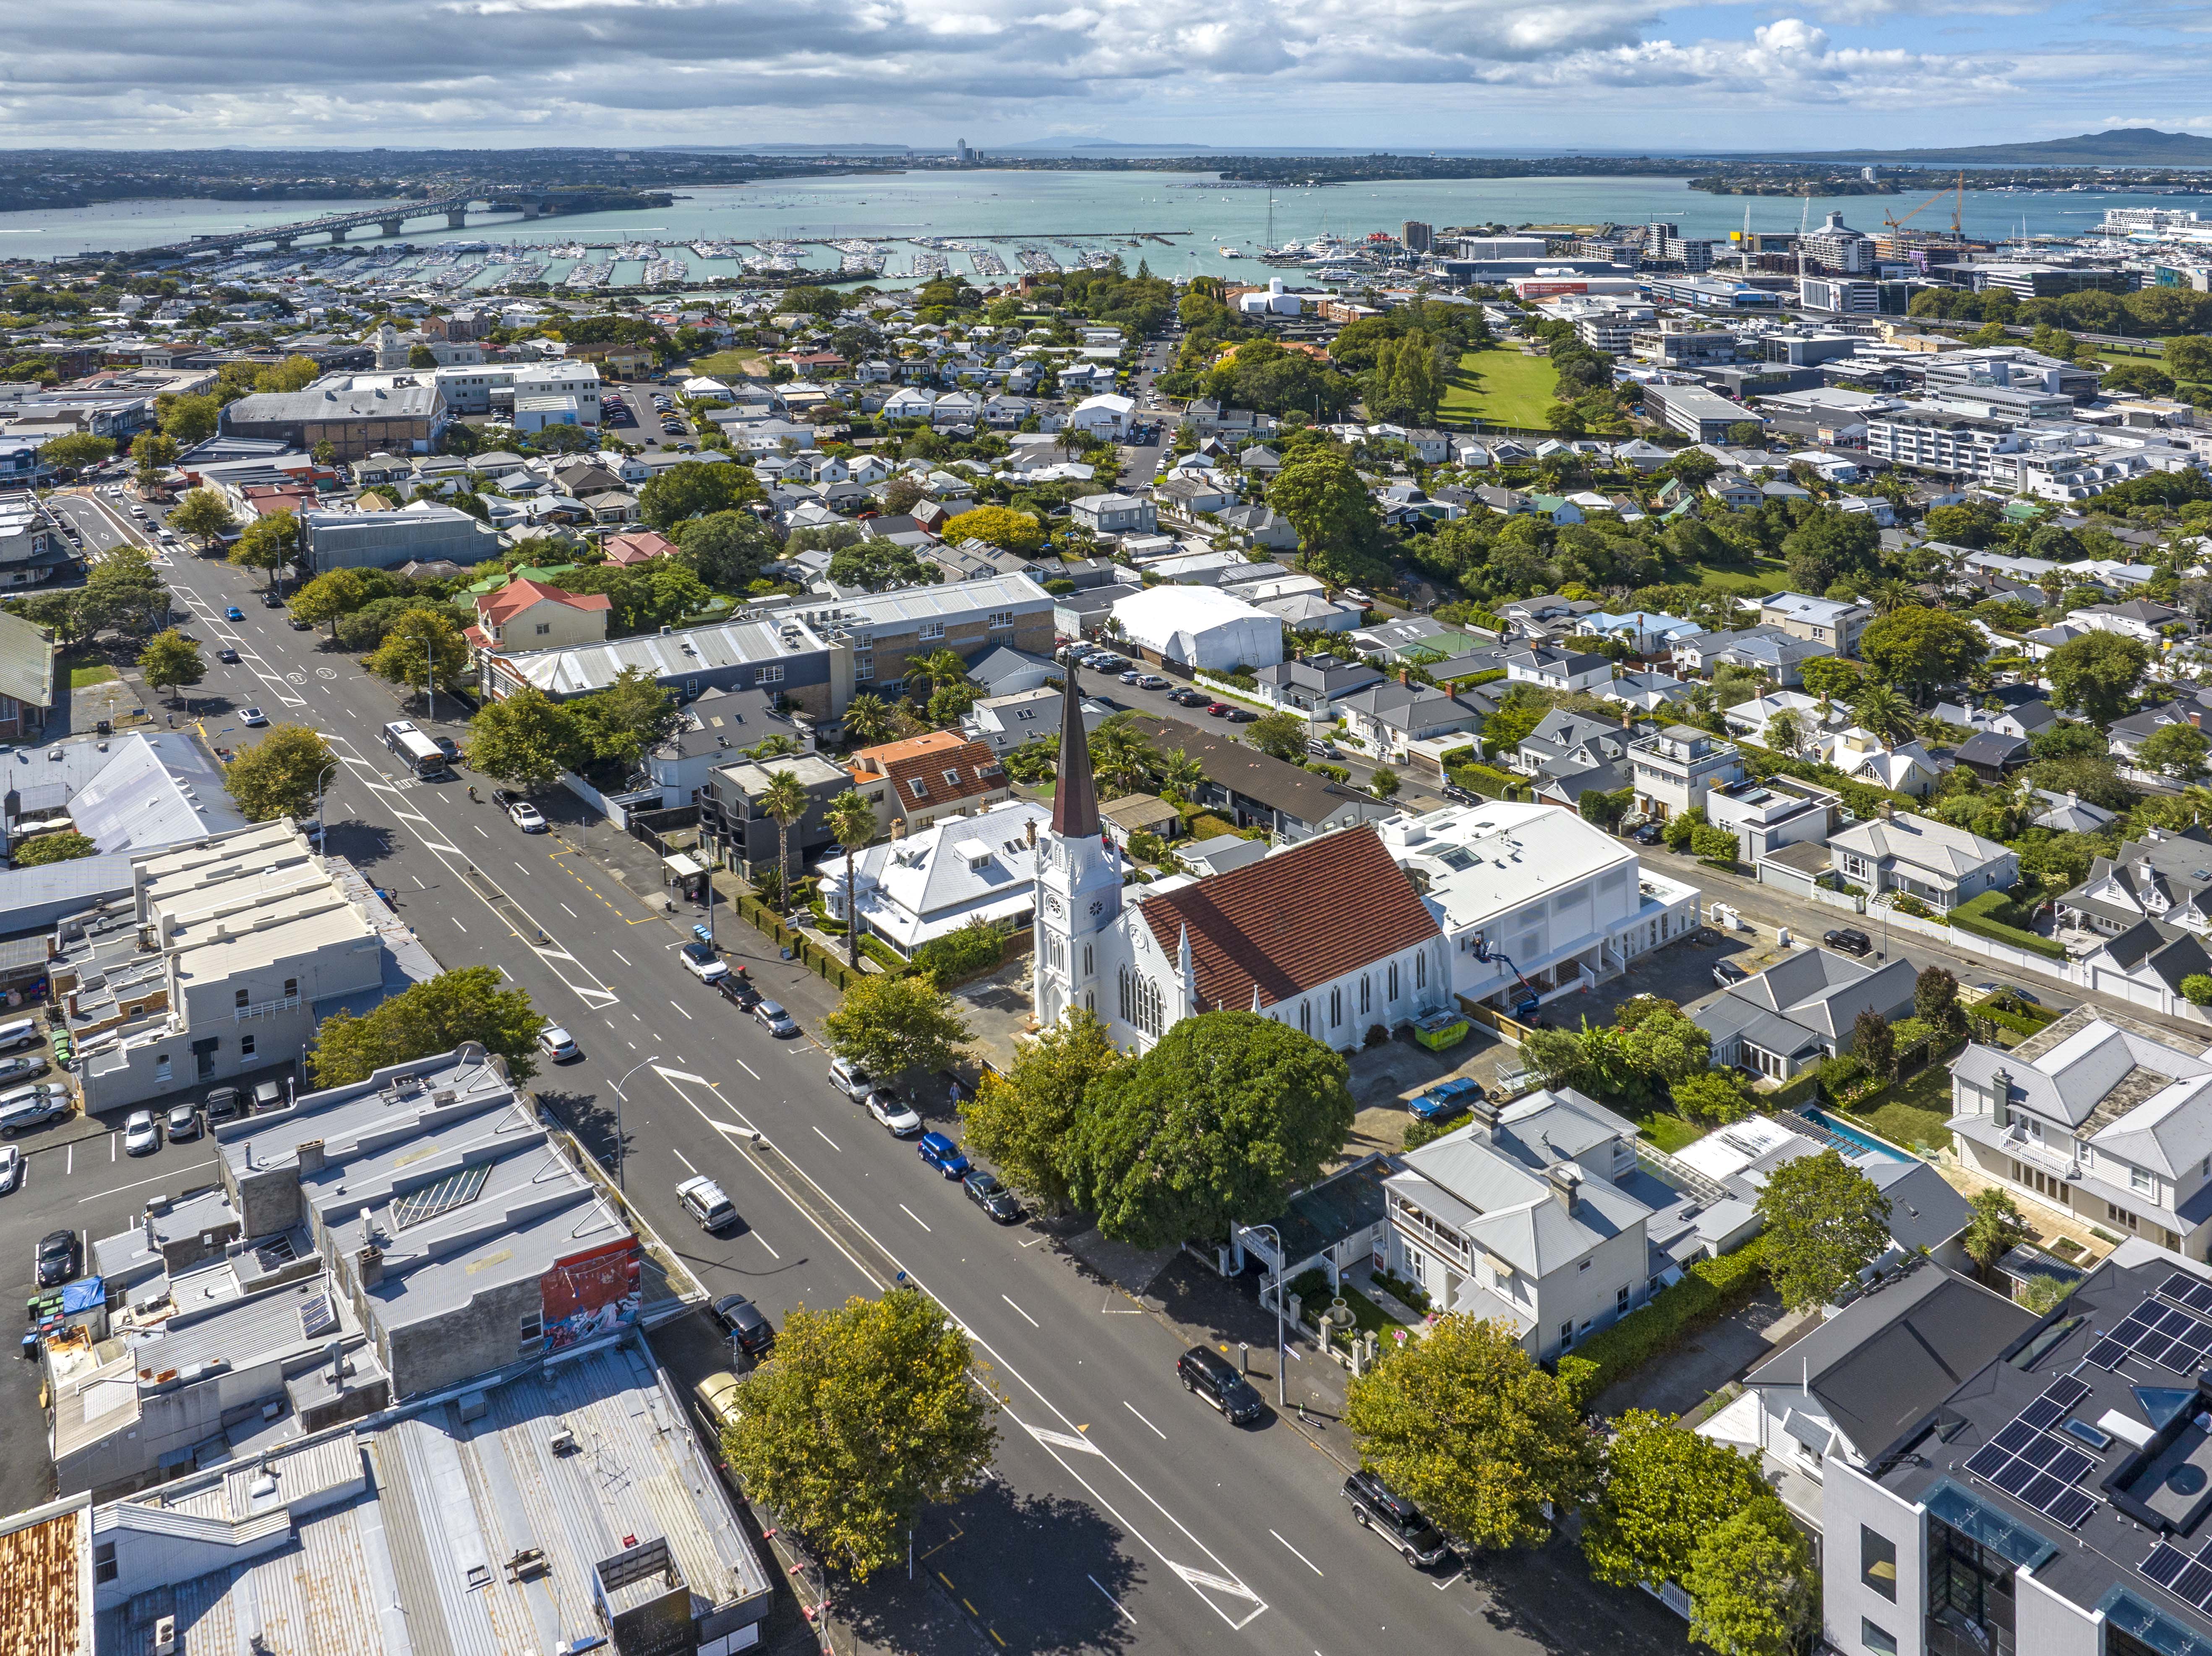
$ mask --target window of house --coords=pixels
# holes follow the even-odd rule
[[[1342,990],[1339,987],[1331,990],[1330,1022],[1332,1027],[1340,1027],[1343,1018]]]
[[[158,1054],[155,1062],[155,1079],[158,1083],[168,1083],[172,1078],[172,1059],[169,1054]]]
[[[249,994],[247,990],[242,987],[234,991],[234,1004],[237,1008],[243,1009],[249,1004]]]
[[[922,640],[941,640],[945,635],[943,622],[924,622],[919,627],[918,636]]]
[[[780,664],[763,666],[757,670],[756,682],[760,685],[780,683],[785,680],[785,668]]]
[[[874,670],[872,653],[856,652],[854,658],[854,670],[855,680],[860,682],[872,681]]]
[[[2130,1230],[2136,1229],[2138,1220],[2135,1214],[2107,1201],[2108,1219],[2112,1222],[2123,1225]]]
[[[930,797],[926,782],[919,779],[911,779],[908,784],[910,792],[915,800],[926,800]]]
[[[1586,1259],[1578,1262],[1578,1271],[1586,1271],[1591,1268],[1592,1261]]]
[[[1875,1656],[1897,1656],[1898,1646],[1894,1636],[1865,1618],[1862,1618],[1861,1630],[1863,1647]]]
[[[104,1583],[117,1580],[118,1574],[118,1566],[116,1556],[116,1543],[96,1543],[94,1549],[96,1582]]]
[[[252,1034],[241,1035],[240,1041],[240,1051],[242,1058],[253,1056],[256,1050],[256,1037]]]
[[[535,624],[535,635],[543,636],[550,635],[551,629],[550,623],[542,622]]]
[[[1575,1336],[1574,1324],[1571,1319],[1561,1323],[1560,1329],[1561,1345],[1563,1349],[1571,1347]]]
[[[988,616],[987,624],[990,628],[1006,628],[1014,626],[1014,615],[1012,610],[993,612]]]
[[[1311,1032],[1311,1003],[1301,1000],[1299,1012],[1301,1032],[1310,1035]]]
[[[520,1338],[526,1341],[540,1338],[543,1335],[542,1313],[532,1313],[520,1319]]]
[[[1388,970],[1388,995],[1389,999],[1394,1002],[1400,997],[1399,965],[1394,961],[1389,964]]]
[[[1860,1538],[1862,1583],[1892,1603],[1896,1602],[1898,1578],[1895,1546],[1893,1541],[1863,1525]]]
[[[1363,974],[1359,986],[1359,1010],[1364,1016],[1370,1010],[1371,997],[1371,981],[1369,976]]]
[[[1416,954],[1414,960],[1414,983],[1417,989],[1425,987],[1426,980],[1425,952]]]
[[[284,984],[283,995],[285,998],[295,998],[299,993],[297,978],[288,978]]]
[[[2154,1174],[2148,1169],[2138,1168],[2130,1168],[2130,1189],[2137,1192],[2155,1196],[2158,1182]]]
[[[1626,1284],[1616,1289],[1616,1313],[1625,1313],[1628,1308],[1630,1298],[1630,1289]]]

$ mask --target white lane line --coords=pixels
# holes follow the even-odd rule
[[[927,1232],[933,1234],[933,1230],[904,1204],[899,1203],[900,1209],[903,1211]]]
[[[678,1003],[672,1003],[672,1006],[689,1020],[693,1020],[693,1016]]]
[[[465,926],[457,920],[452,921],[457,930],[462,931],[465,936],[466,932]]]
[[[749,1234],[752,1234],[771,1254],[775,1258],[781,1261],[781,1255],[756,1230],[751,1230]]]
[[[410,874],[410,877],[414,880],[419,889],[428,889],[420,877]]]
[[[1012,1308],[1035,1328],[1042,1328],[1040,1325],[1024,1310],[1003,1293],[1001,1299]]]
[[[611,949],[611,953],[627,967],[634,965],[617,949]]]
[[[559,905],[571,918],[580,919],[575,911],[564,902],[560,902]]]
[[[700,1172],[698,1168],[679,1149],[673,1151],[678,1160],[682,1162],[688,1171],[696,1175]]]
[[[173,1177],[173,1174],[166,1174],[106,1190],[87,1197],[77,1198],[78,1204],[101,1199],[106,1197],[142,1187],[148,1185],[163,1182]]]
[[[1136,1620],[1114,1595],[1096,1580],[1096,1577],[1086,1574],[1086,1578],[1109,1601],[1123,1617],[1133,1626],[1136,1625]]]
[[[733,1059],[750,1076],[757,1081],[761,1078],[757,1072],[754,1071],[740,1059]]]
[[[470,825],[483,837],[489,838],[488,834],[482,827],[473,824]]]
[[[1311,1570],[1319,1578],[1324,1574],[1307,1557],[1278,1532],[1270,1528],[1268,1532]]]
[[[65,1164],[65,1177],[73,1172],[74,1142],[66,1146]]]
[[[117,1150],[118,1135],[112,1131],[109,1136],[111,1150],[111,1161],[112,1164],[117,1158]]]
[[[837,1150],[842,1154],[842,1148],[817,1126],[813,1126],[812,1130],[826,1143],[830,1144],[834,1150]]]
[[[459,854],[459,847],[449,843],[424,837],[420,842],[425,848]]]
[[[1159,1430],[1155,1424],[1124,1399],[1123,1407],[1137,1418],[1163,1441],[1166,1441],[1166,1435]]]

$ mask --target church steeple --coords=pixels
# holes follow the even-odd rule
[[[1052,824],[1057,834],[1071,839],[1098,837],[1101,828],[1086,733],[1083,721],[1076,666],[1072,660],[1066,664],[1063,690],[1063,718],[1058,767],[1058,785]]]

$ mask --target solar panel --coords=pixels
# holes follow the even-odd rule
[[[2056,1380],[2040,1395],[2065,1409],[2070,1409],[2090,1392],[2090,1386],[2073,1376],[2064,1376]]]
[[[2039,1436],[2035,1429],[2022,1419],[2016,1418],[2002,1429],[1992,1441],[1995,1445],[2009,1454],[2020,1453]]]
[[[2033,1440],[2017,1452],[2018,1456],[2039,1470],[2045,1470],[2061,1452],[2060,1446],[2049,1438],[2038,1434]]]
[[[2047,1398],[2039,1398],[2028,1405],[2017,1418],[2038,1431],[2056,1424],[2063,1416],[2065,1411],[2062,1406]]]
[[[2127,1353],[2128,1347],[2119,1339],[2106,1338],[2099,1341],[2089,1351],[2087,1357],[2087,1362],[2109,1371],[2115,1370]]]
[[[1978,1477],[1990,1479],[2010,1462],[2011,1458],[2002,1448],[1993,1443],[1982,1448],[1966,1463],[1966,1470]]]
[[[2049,1515],[2063,1527],[2070,1530],[2079,1526],[2095,1509],[2095,1501],[2089,1496],[2077,1490],[2069,1489],[2048,1508]]]
[[[2198,1282],[2191,1288],[2184,1301],[2191,1309],[2201,1313],[2212,1312],[2212,1283]]]
[[[2173,1342],[2167,1337],[2161,1334],[2151,1333],[2144,1336],[2134,1347],[2136,1355],[2144,1361],[2163,1366],[2165,1360],[2172,1349]]]
[[[2202,1325],[2185,1312],[2178,1310],[2169,1310],[2165,1313],[2159,1324],[2159,1331],[2171,1338],[2179,1338]]]
[[[2138,1567],[2141,1573],[2161,1586],[2171,1586],[2191,1562],[2185,1554],[2160,1541]]]
[[[2156,1291],[2165,1297],[2178,1301],[2184,1301],[2190,1289],[2197,1284],[2197,1279],[2189,1274],[2175,1271],[2164,1279]]]
[[[1997,1472],[1992,1479],[1998,1488],[2017,1496],[2023,1495],[2030,1483],[2040,1475],[2026,1463],[2016,1459],[2008,1460],[2005,1467]]]
[[[2065,1484],[2045,1475],[2038,1473],[2022,1493],[2022,1501],[2040,1511],[2048,1512],[2055,1501],[2067,1492]]]
[[[2197,1563],[2188,1563],[2172,1585],[2172,1592],[2192,1604],[2201,1604],[2208,1595],[2212,1595],[2212,1569]]]
[[[2044,1466],[2044,1471],[2063,1483],[2071,1484],[2077,1483],[2094,1469],[2098,1464],[2095,1459],[2078,1450],[2061,1446],[2057,1455]]]

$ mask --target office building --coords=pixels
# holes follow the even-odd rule
[[[453,411],[434,377],[337,374],[325,377],[297,391],[252,393],[227,405],[222,411],[222,430],[234,436],[278,440],[309,452],[327,441],[339,461],[358,461],[375,453],[430,453]]]
[[[1425,255],[1434,251],[1433,228],[1429,223],[1414,221],[1405,221],[1401,227],[1401,240],[1407,252]]]
[[[1730,401],[1699,385],[1652,384],[1644,386],[1644,403],[1670,428],[1698,442],[1725,443],[1730,427],[1755,417],[1744,405]]]

